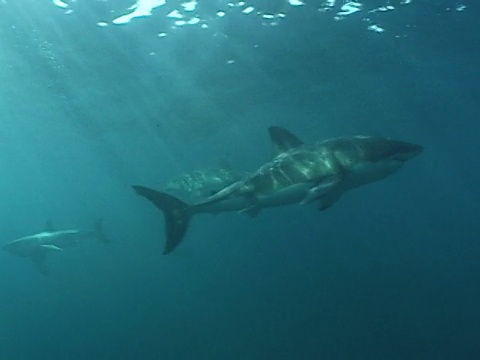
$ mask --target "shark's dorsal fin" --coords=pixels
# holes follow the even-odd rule
[[[54,232],[55,230],[53,224],[51,220],[48,220],[46,223],[44,231],[47,232]]]
[[[280,153],[285,152],[293,148],[299,147],[305,144],[298,138],[289,131],[284,128],[277,126],[272,126],[268,128],[270,138],[274,146],[274,155],[278,155]]]

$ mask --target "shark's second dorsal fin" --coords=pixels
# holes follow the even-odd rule
[[[304,143],[294,135],[290,132],[284,128],[277,126],[271,126],[268,130],[272,142],[274,146],[274,154],[277,155],[280,153],[285,152],[293,148],[299,147],[303,145]]]
[[[46,223],[44,231],[47,232],[54,232],[55,230],[53,224],[51,220],[48,220]]]

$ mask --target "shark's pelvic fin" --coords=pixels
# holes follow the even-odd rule
[[[168,254],[178,246],[183,239],[188,228],[191,217],[188,204],[187,204],[171,195],[164,193],[142,186],[133,186],[133,188],[137,194],[144,197],[150,201],[163,212],[165,218],[167,241],[164,250],[164,254]]]
[[[37,270],[44,275],[49,275],[49,271],[47,267],[46,266],[46,252],[44,251],[38,251],[31,257],[34,265]]]
[[[344,179],[339,175],[332,175],[334,176],[329,176],[322,179],[312,187],[310,189],[307,194],[305,198],[300,204],[306,204],[316,200],[321,199],[328,198],[330,193],[335,191],[337,185]],[[330,206],[334,204],[332,203]]]
[[[59,247],[55,245],[49,244],[43,244],[45,245],[40,245],[41,248],[45,250],[52,251],[56,251],[60,252],[64,251],[64,249]]]
[[[290,149],[302,146],[304,143],[298,138],[290,132],[284,128],[277,126],[272,126],[268,128],[270,138],[274,146],[274,154],[277,155],[280,153],[290,150]]]
[[[246,194],[245,199],[249,201],[249,206],[239,211],[239,213],[248,215],[249,217],[254,218],[258,215],[262,208],[258,207],[258,201],[253,194]]]
[[[322,195],[319,199],[320,201],[318,209],[321,211],[325,210],[333,206],[336,202],[341,197],[342,193],[341,191],[337,191],[333,190],[323,196]]]
[[[239,211],[239,213],[248,215],[249,217],[253,218],[257,217],[257,216],[260,212],[261,208],[260,208],[256,206],[252,206],[250,207]]]
[[[110,240],[105,233],[103,227],[103,219],[101,218],[97,220],[97,221],[94,225],[94,229],[95,235],[99,241],[106,244],[110,243]]]

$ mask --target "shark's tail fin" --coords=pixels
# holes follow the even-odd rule
[[[107,244],[111,242],[110,240],[105,233],[103,227],[103,219],[101,218],[97,220],[94,225],[94,229],[95,235],[100,242],[105,243]]]
[[[133,186],[133,188],[137,194],[144,197],[150,201],[163,212],[165,219],[167,240],[163,253],[167,254],[174,250],[180,243],[183,239],[188,228],[191,217],[189,210],[189,205],[171,195],[164,193],[142,186]]]

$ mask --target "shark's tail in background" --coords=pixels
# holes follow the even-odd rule
[[[133,188],[137,194],[144,197],[154,204],[159,209],[163,212],[165,220],[167,241],[164,250],[164,254],[168,254],[178,246],[185,236],[191,218],[191,214],[189,210],[189,205],[174,196],[164,193],[142,186],[133,186]]]

